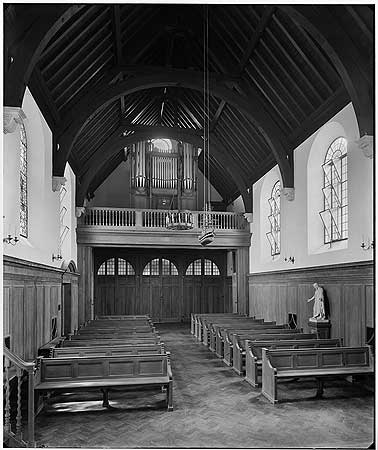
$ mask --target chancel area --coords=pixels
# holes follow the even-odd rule
[[[3,118],[3,447],[137,448],[374,448],[375,319],[374,314],[374,4],[208,4],[112,3],[97,4],[17,3],[3,5],[4,71]]]

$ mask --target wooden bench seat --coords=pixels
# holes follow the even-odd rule
[[[212,323],[214,320],[217,321],[225,319],[230,320],[237,319],[235,320],[244,319],[248,319],[248,317],[244,315],[234,314],[216,314],[212,315],[202,315],[198,316],[198,335],[197,337],[199,341],[203,341],[203,331],[207,323],[207,322]]]
[[[79,356],[83,357],[86,356],[104,356],[125,355],[129,354],[133,355],[152,354],[156,354],[165,353],[164,343],[158,344],[137,344],[113,346],[72,347],[54,348],[50,357],[57,358]]]
[[[353,375],[373,373],[374,369],[370,347],[365,346],[363,347],[343,347],[319,349],[293,349],[271,350],[264,348],[262,351],[262,394],[273,403],[277,403],[278,399],[277,394],[277,383],[278,379],[312,377],[316,378],[318,383],[317,395],[322,396],[324,388],[324,378],[329,377],[340,377],[344,378],[348,376]]]
[[[342,347],[342,339],[338,338],[332,339],[305,339],[283,340],[246,341],[245,370],[245,380],[254,387],[258,387],[258,378],[261,374],[262,356],[262,349],[266,348],[271,350],[276,349],[290,349],[313,348],[323,348]],[[234,368],[235,371],[241,375],[239,368]]]
[[[101,389],[103,393],[103,407],[109,407],[108,392],[110,388],[120,388],[146,386],[160,387],[166,389],[166,395],[168,411],[173,409],[172,397],[173,393],[172,374],[170,363],[170,353],[161,354],[137,355],[102,356],[90,357],[38,358],[38,362],[34,389],[39,396],[54,391],[61,391]]]
[[[87,334],[99,334],[101,333],[106,334],[119,333],[117,334],[140,333],[148,333],[155,332],[155,328],[148,326],[141,327],[127,327],[117,328],[119,327],[109,328],[111,327],[103,328],[92,327],[90,328],[82,328],[78,330],[76,334],[84,335]]]
[[[299,329],[286,329],[279,333],[267,333],[263,332],[260,334],[233,334],[232,338],[232,342],[225,340],[224,349],[224,358],[223,360],[227,365],[232,366],[235,371],[240,375],[244,375],[246,349],[245,340],[258,341],[265,340],[269,341],[274,340],[313,339],[317,339],[317,335],[313,333],[301,333]]]
[[[106,321],[113,320],[151,320],[150,316],[146,315],[96,315],[95,320],[108,320]]]

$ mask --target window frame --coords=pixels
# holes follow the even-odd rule
[[[337,242],[348,240],[349,223],[348,202],[348,155],[347,148],[348,144],[347,139],[343,136],[339,136],[331,142],[327,149],[322,167],[323,177],[322,189],[323,201],[323,210],[319,212],[323,225],[323,241],[324,245],[330,245]],[[330,219],[330,229],[328,230],[325,220],[326,214]],[[334,161],[340,161],[340,171],[339,171]],[[343,144],[337,145],[340,140]],[[339,196],[339,205],[336,204]],[[325,168],[329,168],[328,173]],[[329,192],[327,197],[326,190]]]
[[[19,215],[20,226],[19,230],[20,236],[21,236],[27,239],[29,234],[29,223],[28,200],[28,150],[26,129],[24,124],[22,121],[20,124],[20,166],[19,173],[20,193],[19,200],[20,204]]]
[[[266,233],[267,238],[270,245],[272,257],[281,255],[281,181],[277,180],[274,184],[271,192],[271,196],[268,200],[270,212],[268,219],[270,226],[270,231]],[[278,204],[277,203],[277,198],[279,199]]]

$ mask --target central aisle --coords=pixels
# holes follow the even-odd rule
[[[118,393],[110,393],[111,410],[103,410],[99,394],[63,396],[38,418],[36,426],[37,444],[52,447],[118,448],[155,447],[206,447],[219,448],[224,447],[273,448],[296,447],[368,447],[372,440],[374,399],[372,394],[362,389],[339,381],[325,390],[325,399],[315,400],[315,383],[310,380],[302,383],[299,402],[296,389],[288,383],[282,387],[281,398],[290,399],[273,407],[261,394],[261,390],[252,388],[203,346],[197,343],[190,333],[190,324],[158,324],[157,326],[167,350],[171,352],[174,387],[173,399],[174,411],[168,413],[164,405],[164,394],[151,391]]]

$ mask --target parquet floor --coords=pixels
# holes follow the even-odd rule
[[[367,448],[373,441],[374,413],[374,395],[361,387],[338,381],[327,383],[324,399],[315,399],[315,382],[307,381],[286,383],[280,386],[280,396],[283,400],[279,405],[271,405],[261,394],[261,389],[253,389],[192,337],[189,324],[181,325],[162,324],[158,326],[167,349],[171,351],[174,382],[174,412],[168,412],[164,406],[165,395],[155,390],[143,391],[115,392],[110,394],[111,409],[105,411],[101,406],[101,396],[95,393],[62,395],[38,416],[36,427],[37,446],[78,448],[187,448],[191,447],[220,448]]]

